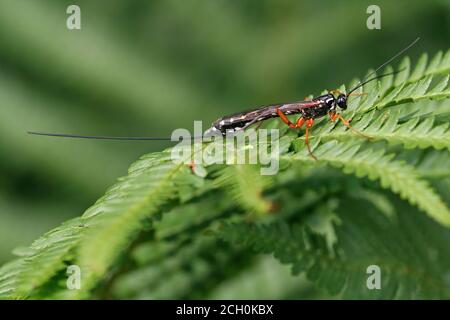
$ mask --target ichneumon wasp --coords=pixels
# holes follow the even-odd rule
[[[280,103],[269,105],[227,116],[220,118],[213,123],[210,129],[205,132],[204,136],[208,136],[218,134],[223,136],[244,130],[252,125],[256,124],[260,125],[265,120],[278,117],[287,125],[293,129],[298,129],[305,125],[305,142],[307,146],[309,154],[316,160],[318,159],[312,153],[309,142],[309,136],[310,130],[314,123],[315,119],[328,115],[331,121],[339,120],[346,126],[356,133],[368,138],[371,138],[355,129],[350,125],[350,121],[345,119],[338,111],[347,109],[347,101],[350,96],[362,94],[353,94],[353,92],[367,83],[374,80],[403,71],[403,70],[384,74],[370,78],[375,73],[401,55],[418,42],[420,38],[417,38],[411,43],[382,64],[369,74],[353,88],[346,93],[343,93],[338,90],[332,90],[328,93],[309,100],[300,101],[291,103]],[[28,132],[29,134],[60,137],[90,139],[115,140],[171,140],[170,138],[136,137],[85,136],[83,135],[59,134],[36,132]],[[291,122],[287,116],[296,114],[301,115],[295,122]],[[195,137],[192,139],[198,139],[202,137]]]
[[[346,126],[356,133],[365,137],[370,138],[352,127],[349,120],[344,119],[342,115],[338,113],[338,107],[342,110],[347,109],[347,101],[350,96],[359,94],[353,94],[354,91],[371,81],[400,72],[401,70],[369,78],[372,75],[402,54],[416,43],[420,38],[417,39],[381,65],[360,82],[346,94],[343,93],[338,90],[332,90],[328,93],[311,99],[292,103],[282,103],[274,104],[220,118],[212,124],[212,127],[204,134],[219,133],[223,135],[237,131],[244,130],[250,126],[268,119],[278,117],[287,125],[294,130],[306,125],[305,136],[305,142],[309,153],[314,159],[318,160],[312,153],[309,143],[309,132],[314,123],[314,120],[324,116],[329,115],[331,121],[339,120]],[[300,114],[300,116],[295,122],[291,122],[287,116],[293,114]]]

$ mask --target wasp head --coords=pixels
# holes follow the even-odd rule
[[[339,94],[337,98],[336,97],[336,102],[338,106],[342,109],[347,109],[347,96],[343,94]]]

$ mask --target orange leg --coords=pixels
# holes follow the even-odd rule
[[[337,118],[337,114],[334,112],[330,112],[329,115],[331,121],[334,122]]]
[[[276,111],[278,115],[284,123],[288,125],[290,128],[294,129],[299,128],[303,125],[305,121],[302,117],[297,120],[295,124],[290,121],[287,117],[281,110],[277,109]]]
[[[329,114],[331,121],[336,121],[334,120],[339,119],[341,122],[355,133],[364,137],[368,139],[372,139],[372,137],[367,135],[356,129],[351,126],[349,121],[343,118],[340,114],[334,113],[329,113]]]
[[[193,171],[191,172],[195,172],[196,166],[194,161],[191,161],[188,165],[188,167]]]
[[[312,127],[314,123],[314,119],[306,119],[302,117],[297,120],[295,124],[290,121],[287,117],[281,110],[277,109],[277,112],[282,121],[286,124],[291,128],[294,129],[302,127],[305,122],[306,122],[306,126],[305,141],[309,153],[314,160],[318,160],[317,159],[313,154],[310,147],[309,140],[309,131],[311,127]]]
[[[302,117],[300,117],[296,122],[296,128],[301,128],[305,122],[305,119]]]
[[[312,127],[314,123],[314,119],[311,118],[311,119],[306,120],[306,126],[305,141],[308,151],[310,155],[314,160],[318,160],[313,154],[310,147],[309,140],[309,131],[311,127]]]

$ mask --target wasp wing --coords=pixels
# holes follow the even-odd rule
[[[297,114],[301,112],[301,110],[308,108],[315,107],[321,104],[321,101],[307,100],[309,101],[301,101],[292,103],[278,104],[266,106],[256,110],[250,111],[247,114],[252,116],[252,120],[248,121],[241,129],[243,130],[256,123],[262,121],[272,118],[278,117],[277,110],[281,110],[285,115]]]

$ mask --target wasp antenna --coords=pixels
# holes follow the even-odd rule
[[[170,138],[164,137],[130,137],[102,136],[92,136],[86,135],[66,134],[54,133],[38,132],[28,131],[27,133],[31,135],[47,136],[52,137],[70,138],[79,139],[84,139],[107,140],[137,140],[135,141],[144,140],[153,140],[160,141],[171,140]]]
[[[386,76],[397,74],[406,69],[404,67],[403,69],[396,71],[380,75],[369,79],[364,81],[365,82],[361,82],[355,87],[346,94],[348,96],[353,92],[365,84],[370,82],[374,80],[382,78]]]
[[[119,136],[99,136],[81,135],[71,134],[51,133],[41,132],[27,131],[27,134],[33,135],[53,137],[67,138],[82,139],[107,140],[138,141],[174,141],[169,137],[129,137],[123,136],[125,137]],[[204,137],[191,137],[191,141],[192,140],[200,139]]]
[[[384,67],[403,54],[417,43],[420,39],[420,37],[418,37],[412,42],[407,46],[393,56],[378,67],[372,72],[369,74],[352,89],[351,89],[347,95],[351,93],[363,85],[369,82],[382,77],[398,73],[404,70],[404,69],[390,73],[368,79],[371,76]]]

